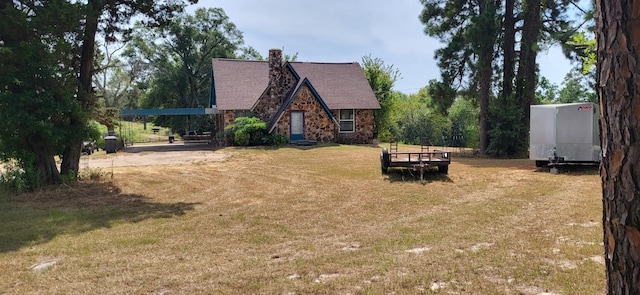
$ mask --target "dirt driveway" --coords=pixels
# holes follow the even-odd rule
[[[217,152],[212,145],[202,144],[185,144],[181,142],[175,142],[171,144],[167,143],[148,145],[138,145],[130,146],[125,149],[112,154],[106,154],[102,151],[92,155],[83,155],[80,160],[80,168],[91,167],[98,167],[102,168],[109,167],[138,166],[164,165],[179,164],[191,164],[198,163],[217,162],[225,160],[229,156],[227,153]]]
[[[113,167],[136,166],[166,165],[179,164],[189,164],[215,162],[223,161],[229,157],[229,153],[219,152],[213,145],[195,143],[186,145],[182,142],[173,142],[175,143],[145,144],[131,146],[112,154],[106,154],[103,150],[90,155],[82,154],[79,165],[80,169],[87,168],[102,168]],[[3,163],[0,163],[0,173],[5,173],[5,168]]]

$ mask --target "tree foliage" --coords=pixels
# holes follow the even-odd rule
[[[454,102],[448,111],[448,120],[449,118],[451,128],[449,134],[449,146],[456,147],[464,147],[479,148],[479,126],[478,122],[479,110],[478,106],[469,99],[463,97],[459,97]]]
[[[243,48],[244,41],[241,33],[221,8],[199,8],[193,15],[187,14],[181,14],[165,28],[147,28],[143,26],[139,26],[132,43],[126,51],[129,63],[144,63],[150,65],[149,71],[153,73],[146,82],[150,87],[142,104],[143,108],[202,108],[209,107],[208,103],[211,79],[211,58],[235,58],[239,56],[258,59],[262,58],[254,48]],[[179,116],[163,116],[155,118],[154,123],[161,126],[170,127],[175,130],[210,129],[209,122],[205,117]]]
[[[584,74],[578,69],[574,69],[566,74],[562,84],[564,86],[558,93],[558,97],[557,102],[560,103],[585,102],[590,102],[597,103],[597,95],[594,90],[588,82],[589,76]]]
[[[409,144],[421,144],[425,142],[432,145],[443,146],[468,147],[477,148],[479,143],[478,130],[478,106],[468,99],[461,97],[455,99],[451,106],[446,109],[446,115],[442,114],[441,107],[429,94],[429,87],[424,87],[414,94],[407,95],[394,91],[394,104],[390,112],[391,140]]]
[[[385,65],[384,61],[378,58],[373,58],[369,55],[363,57],[362,60],[364,73],[382,109],[374,110],[374,132],[381,141],[389,141],[392,137],[391,109],[393,108],[394,96],[392,89],[395,82],[400,76],[399,71],[392,65]]]
[[[451,84],[441,82],[437,80],[430,80],[427,88],[428,94],[431,100],[431,104],[435,111],[440,114],[444,116],[448,116],[448,110],[454,102],[457,95],[456,90],[451,87]]]
[[[107,127],[107,130],[114,130],[118,120],[120,109],[129,108],[137,108],[140,102],[140,98],[144,92],[145,85],[141,82],[145,73],[146,65],[138,61],[130,63],[124,63],[119,55],[126,44],[123,42],[118,42],[114,44],[102,44],[102,48],[96,52],[96,61],[97,67],[94,74],[93,83],[95,88],[98,106],[94,115],[94,119]]]
[[[397,113],[394,124],[397,128],[397,134],[394,134],[394,138],[398,141],[410,144],[421,144],[423,139],[434,145],[446,145],[450,127],[447,117],[436,111],[431,104],[431,99],[428,95],[425,87],[416,94],[400,97],[396,103]]]
[[[34,187],[44,184],[52,184],[61,182],[61,173],[68,179],[74,179],[78,172],[82,140],[91,133],[90,123],[95,114],[97,103],[97,97],[94,92],[93,76],[95,72],[96,35],[103,34],[106,43],[115,39],[118,32],[126,31],[129,19],[135,15],[142,15],[148,25],[162,25],[185,6],[182,1],[112,1],[90,0],[86,2],[54,0],[50,1],[0,1],[0,52],[0,64],[3,71],[0,81],[0,111],[4,122],[13,121],[0,129],[0,153],[3,159],[12,159],[21,167],[17,170],[35,174],[30,184]],[[54,155],[61,155],[62,161],[59,171],[54,159]]]
[[[438,38],[447,45],[443,48],[436,50],[436,58],[441,69],[442,83],[449,84],[449,88],[457,89],[467,85],[465,92],[477,94],[480,107],[480,149],[483,154],[485,150],[487,139],[487,122],[489,102],[492,90],[492,72],[496,38],[499,34],[499,27],[497,21],[497,11],[500,1],[494,0],[454,0],[450,1],[434,0],[421,0],[424,8],[420,16],[421,21],[425,24],[425,33]]]
[[[14,176],[25,178],[22,188],[31,188],[50,183],[59,183],[61,178],[53,156],[61,153],[69,140],[79,140],[89,132],[85,125],[72,124],[69,117],[87,117],[83,113],[81,105],[75,98],[78,83],[76,76],[78,65],[75,61],[77,50],[75,44],[81,34],[81,28],[77,20],[80,5],[59,1],[39,5],[27,3],[0,4],[0,8],[3,16],[0,20],[0,62],[2,70],[0,76],[0,121],[0,158],[5,161],[12,160],[16,162],[19,171],[24,172]]]
[[[477,98],[480,109],[479,119],[480,133],[480,150],[483,154],[493,141],[502,141],[503,136],[495,137],[491,136],[517,131],[522,133],[506,144],[514,144],[515,149],[509,148],[509,153],[513,155],[521,153],[526,147],[529,120],[528,115],[529,105],[536,102],[537,65],[536,57],[541,48],[555,42],[566,43],[576,31],[566,12],[574,2],[566,0],[543,1],[537,0],[518,1],[514,0],[421,0],[423,8],[420,18],[425,26],[425,33],[438,39],[446,45],[437,50],[435,56],[441,71],[441,82],[468,96]],[[518,120],[507,120],[518,125],[515,129],[502,123],[507,117]],[[489,132],[493,128],[506,128],[508,129]]]
[[[598,103],[597,95],[592,87],[590,82],[591,76],[583,74],[580,69],[575,68],[566,74],[562,83],[562,89],[557,85],[552,83],[547,79],[543,77],[540,79],[536,93],[536,104],[565,103],[588,102]]]

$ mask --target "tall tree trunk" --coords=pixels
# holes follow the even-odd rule
[[[535,100],[536,76],[536,60],[538,48],[538,38],[540,33],[541,21],[541,0],[525,0],[524,20],[522,34],[519,63],[516,81],[516,97],[519,108],[522,112],[520,123],[522,128],[522,132],[520,136],[522,142],[517,143],[519,150],[524,149],[528,140],[529,128],[530,106]]]
[[[640,78],[640,2],[620,0],[596,0],[597,27],[596,36],[598,49],[597,58],[597,89],[600,97],[602,162],[600,168],[603,192],[603,214],[604,244],[608,294],[640,294]]]
[[[479,70],[479,94],[478,92],[480,111],[479,129],[480,135],[479,149],[481,155],[485,155],[488,145],[488,128],[487,119],[489,115],[489,102],[490,94],[491,76],[492,72],[490,68],[488,69],[484,68]]]
[[[478,47],[479,51],[478,58],[478,94],[480,109],[480,121],[479,119],[480,139],[479,147],[481,155],[485,155],[488,145],[488,128],[487,119],[489,115],[489,102],[491,94],[491,84],[493,72],[492,66],[493,62],[494,48],[496,32],[492,31],[497,27],[491,23],[495,21],[494,19],[496,12],[497,5],[491,1],[487,0],[478,1],[479,9],[479,26],[483,28],[489,29],[484,37],[477,39],[480,44]]]
[[[70,121],[71,125],[82,125],[88,123],[88,119],[95,106],[95,98],[92,88],[93,66],[95,55],[95,38],[97,31],[99,18],[101,16],[104,4],[101,0],[90,0],[87,7],[84,32],[81,55],[79,77],[78,96],[78,100],[82,108],[82,114],[74,113]],[[61,166],[61,174],[77,176],[79,169],[79,162],[81,154],[81,144],[82,140],[81,138],[74,142],[70,142],[63,151],[63,156]]]
[[[515,67],[514,68],[516,58],[515,49],[515,33],[516,35],[514,12],[515,0],[506,0],[505,5],[505,9],[503,25],[504,31],[503,56],[504,60],[503,65],[503,75],[502,104],[506,105],[511,97],[513,92],[513,83]]]

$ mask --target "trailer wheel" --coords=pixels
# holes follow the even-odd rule
[[[548,165],[549,161],[537,160],[535,162],[537,168],[543,167],[547,165]]]
[[[448,165],[443,165],[445,166],[438,166],[438,172],[444,174],[448,174]]]
[[[384,175],[385,174],[388,172],[388,168],[390,160],[390,156],[388,150],[385,148],[383,148],[380,156],[381,166],[381,171]]]

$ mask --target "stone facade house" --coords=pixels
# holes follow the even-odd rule
[[[373,139],[374,110],[381,108],[365,77],[362,69],[358,63],[331,63],[283,62],[281,50],[273,49],[269,51],[269,61],[253,61],[226,59],[213,59],[212,68],[211,102],[217,110],[216,126],[219,132],[232,123],[239,116],[255,116],[267,122],[268,133],[284,135],[293,142],[302,140],[319,142],[360,143],[370,143]]]

